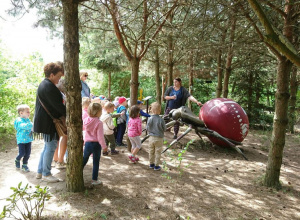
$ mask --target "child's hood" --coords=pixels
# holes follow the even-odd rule
[[[83,124],[87,127],[86,128],[92,127],[96,127],[98,125],[100,121],[98,117],[90,117],[90,116],[86,118],[83,120]]]

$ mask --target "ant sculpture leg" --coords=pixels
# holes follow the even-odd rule
[[[169,149],[170,147],[176,143],[191,131],[192,131],[193,128],[191,127],[193,126],[189,126],[187,130],[175,140],[171,142],[171,144],[161,153],[163,153]]]
[[[223,141],[229,145],[229,146],[235,150],[240,154],[242,155],[245,160],[249,160],[248,159],[243,153],[236,145],[241,145],[241,143],[236,141],[231,140],[224,137],[217,132],[206,128],[197,127],[196,130],[195,128],[197,134],[200,133],[204,135],[209,137],[210,136],[215,137]]]

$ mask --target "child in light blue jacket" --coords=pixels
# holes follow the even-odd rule
[[[30,107],[27,105],[22,104],[24,105],[19,105],[17,108],[19,116],[15,121],[14,124],[14,128],[16,129],[17,133],[16,135],[17,143],[19,149],[19,153],[15,160],[15,165],[17,169],[20,169],[20,162],[21,158],[23,158],[22,171],[26,172],[30,171],[28,167],[28,160],[30,156],[31,152],[31,145],[33,138],[32,140],[31,132],[33,125],[29,118],[30,114]]]

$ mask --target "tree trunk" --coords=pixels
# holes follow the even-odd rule
[[[83,153],[82,124],[81,93],[81,84],[79,76],[79,45],[78,22],[78,2],[71,0],[62,0],[63,8],[64,41],[64,64],[66,79],[67,114],[68,138],[68,162],[66,174],[66,182],[67,190],[71,192],[80,192],[84,190],[83,171],[82,165],[83,161]]]
[[[289,104],[289,131],[293,134],[295,133],[294,128],[294,126],[296,122],[296,117],[295,113],[296,105],[296,100],[298,87],[297,80],[297,67],[294,65],[292,69],[292,72],[290,82],[290,95],[291,93]]]
[[[273,130],[271,140],[271,144],[269,152],[266,174],[264,182],[265,186],[276,187],[280,187],[280,183],[279,178],[280,174],[280,170],[282,162],[283,153],[283,149],[285,145],[285,137],[286,129],[288,122],[287,111],[288,113],[289,90],[289,86],[290,72],[292,64],[286,57],[282,57],[279,61],[277,73],[277,89],[275,97],[275,113],[273,123]]]
[[[222,80],[223,76],[222,59],[222,53],[221,49],[218,50],[217,61],[217,78],[218,80],[216,92],[216,98],[220,98],[222,93]]]
[[[236,25],[236,14],[234,10],[233,13],[231,21],[232,22],[231,25],[230,40],[229,44],[227,57],[226,64],[224,79],[223,94],[223,98],[227,98],[228,96],[229,88],[229,78],[232,70],[231,67],[233,55],[233,48],[234,40]]]
[[[173,84],[173,76],[174,62],[173,58],[174,54],[173,42],[173,38],[170,34],[168,37],[168,41],[167,46],[168,44],[167,53],[167,87],[172,86]]]
[[[216,98],[220,98],[222,93],[222,88],[223,70],[222,55],[223,51],[222,48],[225,42],[227,30],[225,27],[224,30],[222,32],[221,39],[218,51],[217,58],[217,72],[218,82],[216,92]]]
[[[138,90],[139,84],[138,80],[139,74],[139,70],[140,60],[137,58],[133,58],[130,60],[132,72],[131,74],[130,89],[130,102],[131,106],[137,104]]]
[[[237,84],[236,79],[235,79],[232,84],[232,88],[231,93],[233,94],[235,92],[236,84]]]
[[[162,88],[161,99],[161,103],[165,102],[164,101],[164,96],[166,84],[166,80],[164,78],[164,73],[162,76]]]
[[[253,93],[253,72],[251,71],[249,72],[248,91],[248,115],[250,123],[252,119],[252,109],[253,103],[252,99]]]
[[[193,52],[191,52],[190,61],[190,67],[189,82],[189,92],[192,96],[193,81],[194,67],[193,56]],[[191,102],[192,101],[188,100],[188,106],[192,111],[192,107]]]
[[[255,91],[255,98],[254,107],[257,109],[259,109],[259,103],[261,95],[261,91],[259,87],[258,89],[256,86]],[[257,78],[257,73],[254,73],[254,78],[257,79],[258,77]]]
[[[108,75],[108,98],[111,99],[111,72],[109,72]]]
[[[273,122],[273,128],[267,166],[266,173],[264,181],[264,185],[277,188],[282,187],[279,180],[283,154],[283,150],[285,145],[285,134],[288,123],[288,118],[287,114],[288,112],[289,90],[290,73],[292,66],[292,62],[286,58],[288,57],[278,56],[277,83],[277,90],[275,96],[275,110]],[[286,16],[284,21],[283,30],[283,34],[291,43],[294,35],[294,20],[293,16],[296,7],[291,0],[286,0],[285,8]]]
[[[162,101],[161,103],[161,97],[162,93],[160,83],[159,71],[160,69],[159,56],[159,52],[158,47],[156,47],[155,56],[155,73],[156,89],[156,101],[161,105]]]

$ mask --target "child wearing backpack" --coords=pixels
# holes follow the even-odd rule
[[[126,129],[126,126],[128,118],[126,114],[127,99],[124,97],[120,97],[118,101],[119,102],[119,106],[117,109],[117,113],[121,113],[122,114],[117,120],[117,127],[116,142],[117,146],[126,146],[123,142],[123,137],[125,133]]]
[[[115,105],[111,102],[107,102],[104,106],[105,114],[104,112],[100,118],[100,119],[103,123],[104,134],[106,145],[110,144],[111,151],[111,155],[116,155],[120,152],[116,150],[115,149],[116,145],[115,141],[114,130],[115,126],[113,122],[113,119],[111,114],[112,112],[113,114]],[[103,153],[103,156],[108,156],[108,151]]]
[[[17,109],[19,116],[15,121],[14,124],[14,128],[16,129],[17,133],[16,135],[17,143],[19,150],[18,156],[16,157],[15,161],[15,165],[17,169],[20,169],[20,161],[23,157],[22,171],[26,172],[30,172],[30,171],[27,165],[28,164],[28,160],[30,156],[31,152],[31,145],[32,141],[31,130],[33,126],[33,124],[30,120],[29,118],[30,114],[30,107],[27,105],[18,105]]]
[[[102,108],[100,104],[98,103],[91,103],[88,108],[88,117],[83,120],[83,123],[86,129],[85,140],[84,138],[85,144],[85,145],[83,157],[83,167],[85,166],[88,161],[91,154],[93,154],[93,164],[92,181],[92,185],[98,185],[102,183],[99,179],[98,181],[99,164],[101,155],[101,148],[103,149],[103,153],[107,151],[107,147],[105,142],[103,128],[103,124],[99,119],[102,113]]]

